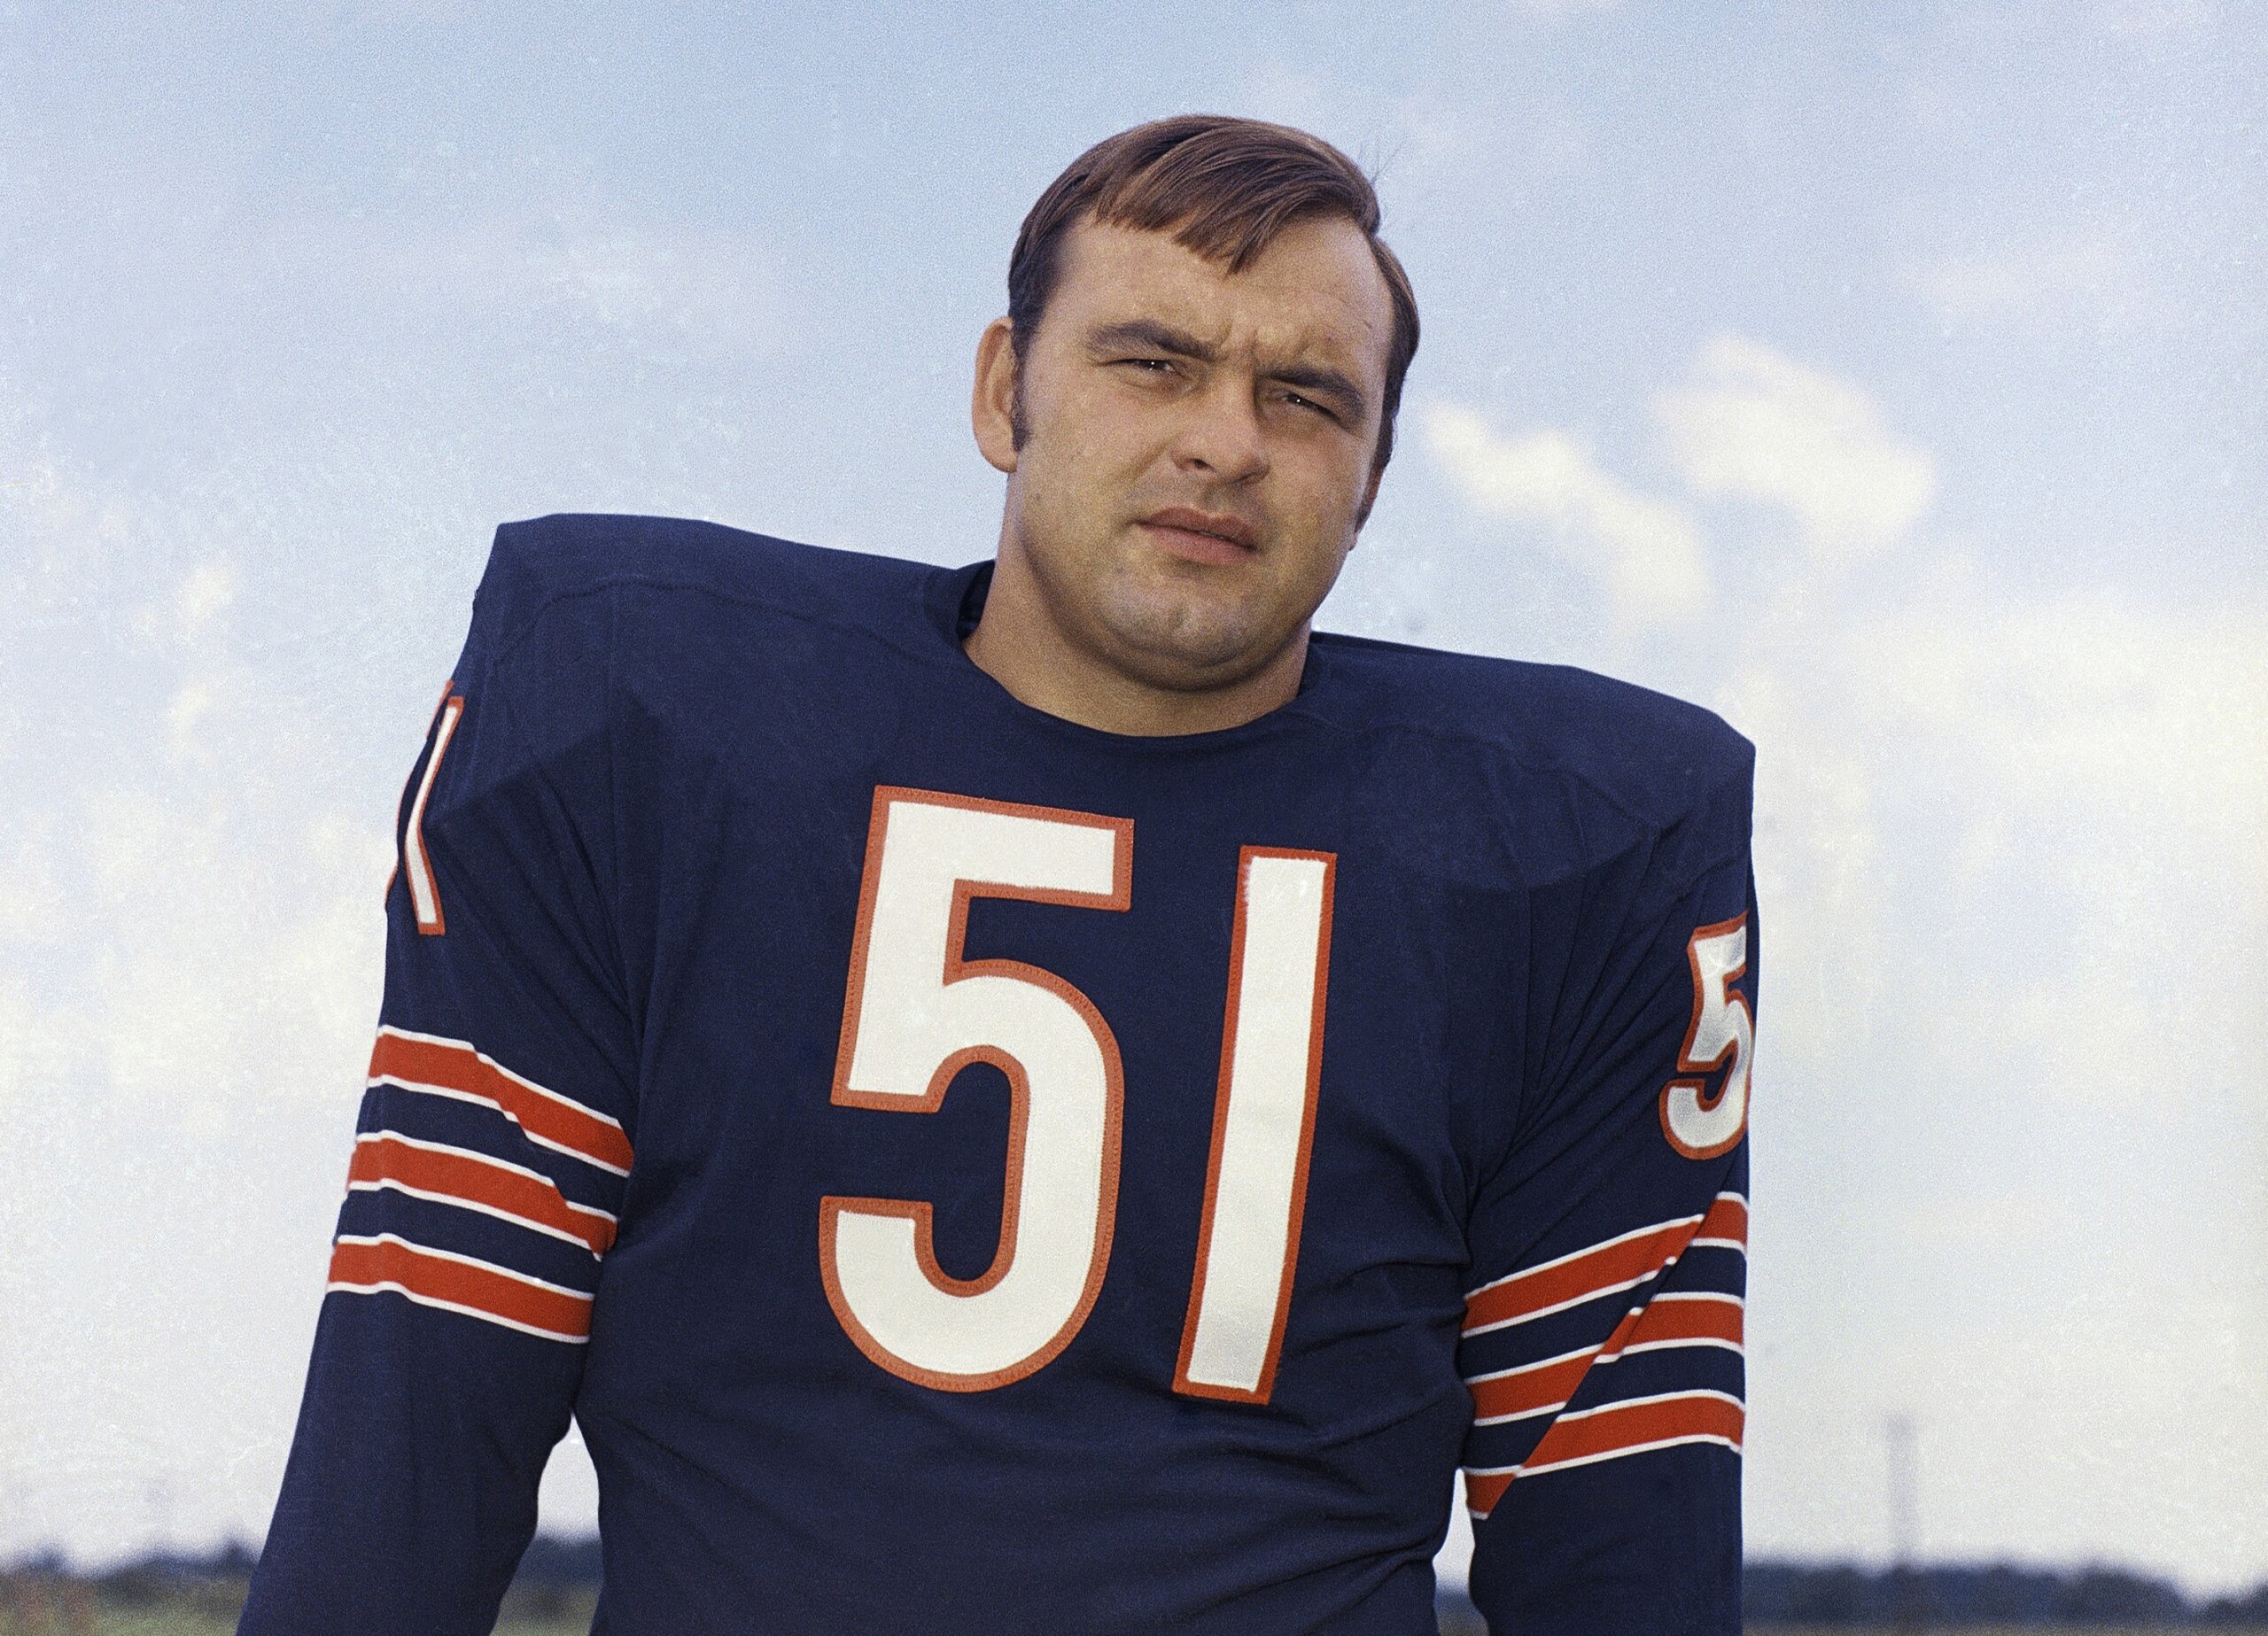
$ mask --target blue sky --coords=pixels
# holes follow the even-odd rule
[[[0,1557],[50,1540],[89,1556],[263,1529],[289,1436],[377,999],[389,820],[497,521],[567,508],[673,513],[944,562],[990,554],[1000,491],[967,433],[968,364],[1029,199],[1085,143],[1142,117],[1201,107],[1301,122],[1373,166],[1426,326],[1383,496],[1322,625],[1590,666],[1708,702],[1758,742],[1761,928],[1748,1529],[1759,1552],[1882,1555],[1884,1416],[1919,1421],[1922,1547],[1935,1555],[2119,1559],[2220,1586],[2268,1575],[2268,1096],[2260,1081],[2268,971],[2268,216],[2260,14],[2210,0],[1941,5],[1518,4],[850,10],[546,8],[540,16],[408,2],[304,8],[0,5]],[[555,1523],[586,1524],[592,1488],[569,1448],[546,1490]]]

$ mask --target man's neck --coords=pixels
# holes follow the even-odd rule
[[[1257,670],[1216,686],[1173,687],[1151,683],[1075,642],[1048,609],[1039,585],[1016,553],[1004,549],[998,560],[978,625],[962,644],[970,660],[1023,704],[1087,727],[1131,736],[1166,736],[1218,731],[1242,725],[1286,703],[1298,693],[1309,633],[1303,625],[1284,648]]]

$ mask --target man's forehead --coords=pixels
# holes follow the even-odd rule
[[[1177,242],[1170,229],[1152,231],[1083,221],[1066,235],[1052,306],[1060,302],[1084,331],[1138,319],[1154,320],[1219,348],[1249,347],[1266,354],[1326,354],[1350,365],[1375,362],[1381,370],[1392,322],[1390,297],[1361,229],[1344,218],[1317,217],[1291,222],[1244,268],[1231,274],[1226,262],[1202,256]]]

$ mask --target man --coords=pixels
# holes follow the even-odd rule
[[[948,571],[655,518],[557,517],[500,530],[464,652],[404,795],[382,1020],[297,1439],[243,1632],[485,1632],[532,1527],[539,1473],[573,1415],[600,1476],[604,1632],[1423,1632],[1459,1452],[1477,1531],[1473,1594],[1500,1631],[1736,1632],[1746,1105],[1754,986],[1747,745],[1705,712],[1583,673],[1309,633],[1379,487],[1418,315],[1366,180],[1333,148],[1282,127],[1186,117],[1128,130],[1081,157],[1033,207],[1011,261],[1011,309],[979,345],[974,426],[1008,492],[996,561]]]

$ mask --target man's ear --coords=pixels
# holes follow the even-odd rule
[[[971,406],[973,432],[981,454],[997,470],[1009,474],[1016,470],[1020,429],[1016,426],[1018,362],[1014,352],[1011,320],[1003,316],[991,322],[982,334],[977,350]]]

